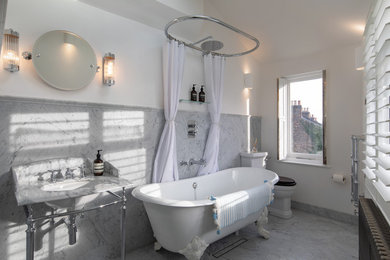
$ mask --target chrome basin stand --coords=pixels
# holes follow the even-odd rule
[[[87,209],[77,210],[70,211],[62,213],[52,213],[49,215],[41,216],[37,217],[33,217],[33,210],[32,205],[23,205],[26,216],[26,223],[27,227],[26,232],[26,260],[34,260],[34,244],[35,226],[35,222],[48,219],[52,220],[59,217],[69,216],[72,218],[76,218],[76,216],[82,214],[86,212],[97,210],[110,206],[121,203],[121,217],[120,221],[121,235],[121,260],[125,260],[125,246],[126,242],[125,231],[126,204],[127,200],[125,193],[125,186],[122,189],[121,195],[118,195],[110,191],[106,191],[118,199],[118,200],[112,202]]]

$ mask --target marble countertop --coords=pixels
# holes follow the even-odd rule
[[[15,195],[17,200],[18,206],[33,204],[37,203],[53,201],[57,200],[66,199],[76,198],[84,196],[107,191],[111,191],[113,192],[122,189],[122,187],[129,188],[133,187],[132,183],[125,179],[113,176],[86,176],[85,178],[77,179],[70,179],[73,181],[89,181],[84,185],[74,190],[60,191],[45,191],[40,188],[45,185],[49,184],[48,182],[44,181],[40,183],[30,184],[23,184],[18,186],[15,191]],[[67,180],[62,181],[57,183],[67,182]]]
[[[109,191],[115,192],[120,190],[123,188],[130,188],[134,186],[131,182],[123,178],[118,177],[114,175],[115,171],[109,168],[113,166],[105,162],[105,171],[103,176],[95,176],[87,171],[85,177],[77,176],[71,179],[63,180],[59,180],[55,182],[50,182],[47,177],[48,174],[41,170],[46,166],[47,162],[27,165],[12,167],[12,171],[15,187],[15,194],[18,206],[29,205],[37,203],[47,202],[66,199],[71,199],[93,194]],[[74,190],[54,191],[45,191],[41,188],[46,185],[57,184],[65,184],[68,182],[85,182],[85,184],[79,183],[82,185]]]

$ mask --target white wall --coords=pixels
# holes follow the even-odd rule
[[[162,74],[162,48],[165,38],[163,31],[142,24],[98,9],[77,1],[63,0],[37,0],[33,1],[25,0],[13,0],[8,2],[8,7],[5,28],[12,28],[20,33],[20,52],[31,49],[36,39],[45,32],[52,30],[63,29],[71,31],[79,35],[89,42],[94,49],[100,66],[102,56],[109,51],[116,54],[116,84],[110,88],[102,85],[101,72],[97,73],[92,83],[84,89],[69,92],[57,90],[44,83],[36,73],[31,61],[21,60],[21,71],[12,74],[0,68],[0,95],[42,98],[88,102],[108,103],[159,108],[163,107]],[[249,57],[239,59],[227,59],[223,113],[246,114],[246,96],[242,89],[242,82],[243,64]],[[181,98],[188,98],[188,91],[193,83],[203,83],[203,67],[200,53],[187,50],[183,85]],[[180,105],[179,109],[185,109],[207,111],[206,106]]]
[[[355,46],[349,46],[330,50],[299,59],[291,60],[262,66],[259,72],[261,91],[257,92],[255,96],[259,101],[256,105],[257,113],[262,116],[262,149],[269,152],[272,158],[268,167],[281,175],[294,178],[298,184],[292,200],[352,214],[353,208],[350,202],[350,182],[349,178],[351,161],[350,160],[351,146],[350,135],[363,133],[363,115],[364,99],[362,93],[362,72],[354,70],[355,52]],[[327,75],[326,103],[327,109],[327,128],[328,168],[283,163],[276,160],[277,156],[277,88],[276,81],[278,77],[313,71],[326,69]],[[332,173],[342,173],[347,175],[348,184],[342,185],[331,182]]]

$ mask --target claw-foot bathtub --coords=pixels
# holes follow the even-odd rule
[[[215,197],[253,188],[262,185],[267,182],[273,186],[279,179],[277,174],[269,170],[258,168],[248,168],[242,167],[228,169],[212,174],[193,178],[185,179],[174,182],[149,184],[138,187],[132,191],[132,195],[138,199],[143,201],[145,207],[155,236],[158,242],[155,246],[156,251],[160,245],[171,252],[178,252],[184,255],[189,259],[199,259],[209,244],[222,238],[238,230],[251,223],[257,221],[259,234],[268,239],[270,234],[261,226],[267,222],[267,208],[265,207],[258,211],[253,213],[229,226],[225,227],[217,234],[213,216],[214,201],[208,199],[211,195]]]

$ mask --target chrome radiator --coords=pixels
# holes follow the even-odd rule
[[[359,209],[359,259],[362,260],[386,259],[390,259],[390,226],[381,212],[371,199],[360,198]]]

